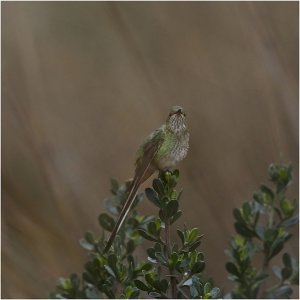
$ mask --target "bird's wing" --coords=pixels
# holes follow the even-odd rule
[[[164,132],[163,128],[160,128],[155,131],[147,138],[145,142],[140,148],[138,152],[138,157],[136,161],[136,165],[134,181],[138,180],[140,177],[140,184],[146,180],[155,171],[155,167],[152,163],[164,139]]]

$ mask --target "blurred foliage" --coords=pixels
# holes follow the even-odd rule
[[[177,229],[180,245],[170,240],[170,229],[182,215],[179,205],[182,192],[178,193],[175,189],[179,176],[179,170],[162,172],[153,182],[152,188],[146,188],[145,193],[148,200],[158,207],[158,216],[141,216],[135,209],[136,205],[144,199],[143,193],[137,195],[129,216],[124,223],[110,250],[104,254],[105,242],[105,231],[111,232],[117,218],[126,199],[128,183],[121,185],[115,180],[111,181],[111,191],[113,196],[105,201],[107,213],[102,213],[99,217],[99,223],[103,230],[101,237],[96,239],[91,232],[87,232],[80,242],[81,246],[89,252],[89,259],[81,276],[72,273],[69,278],[61,278],[55,290],[50,294],[50,298],[122,298],[127,299],[145,297],[145,293],[152,298],[172,298],[213,299],[222,297],[219,287],[214,286],[212,279],[207,280],[203,274],[205,267],[204,254],[197,250],[201,243],[203,237],[198,228],[189,228]],[[274,286],[267,288],[263,285],[271,275],[268,268],[271,260],[283,250],[285,244],[292,236],[288,231],[290,227],[298,223],[297,206],[297,201],[288,199],[286,193],[288,186],[292,180],[292,169],[290,165],[270,165],[269,172],[271,180],[275,186],[274,190],[264,185],[253,196],[253,200],[244,203],[240,209],[234,209],[233,213],[235,220],[234,224],[237,234],[231,241],[231,248],[226,251],[231,260],[226,264],[226,269],[230,274],[229,279],[233,280],[236,284],[233,290],[225,296],[229,298],[289,298],[292,293],[292,284],[298,284],[298,262],[287,253],[282,254],[283,267],[273,266],[272,270],[278,281]],[[150,240],[153,244],[147,251],[148,261],[139,261],[132,255],[136,249],[144,240]],[[260,267],[254,266],[254,256],[263,254],[263,261]]]
[[[297,211],[298,204],[296,199],[292,200],[286,197],[286,192],[288,187],[292,180],[292,169],[291,165],[276,165],[272,164],[269,168],[269,173],[270,179],[274,186],[273,189],[263,184],[258,191],[254,193],[252,200],[244,203],[240,209],[234,209],[233,213],[235,220],[234,224],[237,234],[232,240],[230,250],[226,251],[231,260],[226,265],[226,269],[230,274],[229,279],[233,280],[236,284],[234,289],[228,297],[232,298],[289,298],[292,293],[291,285],[298,284],[299,262],[287,253],[282,254],[283,267],[273,266],[272,272],[268,269],[271,260],[283,250],[285,244],[292,236],[289,232],[290,227],[299,223],[299,219]],[[267,289],[265,287],[265,282],[269,280],[273,273],[276,277],[278,282],[273,286]],[[261,264],[254,265],[254,256],[263,256]]]

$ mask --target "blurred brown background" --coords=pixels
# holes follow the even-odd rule
[[[272,162],[293,162],[295,179],[290,194],[296,198],[298,191],[298,2],[209,2],[172,3],[30,2],[2,3],[2,297],[9,298],[47,297],[55,285],[59,276],[65,276],[74,271],[81,271],[87,254],[77,243],[87,229],[99,233],[97,217],[103,210],[103,199],[109,195],[111,176],[123,181],[132,176],[135,151],[145,136],[164,122],[170,107],[175,104],[182,105],[187,113],[191,137],[190,154],[180,165],[181,177],[179,186],[184,188],[183,205],[184,214],[177,226],[185,222],[190,227],[199,227],[205,236],[202,248],[205,254],[208,274],[215,278],[216,284],[228,291],[230,286],[224,266],[226,259],[224,251],[233,232],[232,209],[251,197],[260,184],[267,181],[267,167]],[[156,210],[150,203],[144,202],[139,209],[145,213],[152,213]],[[286,249],[293,255],[298,256],[298,240]]]

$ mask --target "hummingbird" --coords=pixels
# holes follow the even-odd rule
[[[134,201],[137,192],[140,185],[145,181],[156,171],[163,172],[169,170],[186,157],[189,147],[189,134],[186,122],[186,115],[182,107],[178,106],[173,106],[171,109],[166,121],[161,127],[150,134],[141,145],[137,151],[134,176],[129,187],[127,196],[116,223],[105,247],[104,252],[105,253],[110,249],[115,237],[122,225]]]

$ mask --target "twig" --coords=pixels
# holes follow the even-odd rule
[[[265,282],[264,280],[262,284],[261,284],[259,288],[258,297],[257,296],[258,300],[260,297],[261,299],[264,298],[264,296],[263,298],[265,292],[263,286],[264,288]],[[268,269],[268,266],[269,262],[266,253],[265,255],[262,271],[263,273],[267,271],[266,270]]]
[[[170,232],[170,222],[168,219],[165,223],[165,238],[167,255],[168,259],[169,259],[171,255],[171,251]],[[173,270],[170,266],[169,268],[171,285],[171,295],[173,299],[176,299],[177,297],[177,289],[176,278],[174,277]]]

